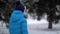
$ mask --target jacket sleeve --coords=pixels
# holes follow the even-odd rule
[[[22,27],[22,33],[24,34],[28,34],[27,23],[27,22],[23,17],[22,21],[22,25],[21,23]]]

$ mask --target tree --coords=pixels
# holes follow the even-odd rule
[[[56,12],[55,14],[56,10],[56,4],[55,0],[39,0],[39,2],[37,4],[37,8],[38,8],[36,12],[38,17],[37,19],[40,20],[40,16],[41,16],[45,13],[47,13],[48,16],[49,14],[48,19],[49,22],[48,27],[50,29],[52,29],[52,22],[55,21],[56,17]],[[49,8],[49,9],[48,10],[48,8]]]
[[[0,0],[0,5],[1,15],[4,16],[4,20],[6,23],[6,25],[9,24],[9,20],[10,16],[15,4],[15,0]]]

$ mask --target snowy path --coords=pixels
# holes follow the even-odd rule
[[[29,30],[29,34],[60,34],[60,26],[58,25],[53,25],[53,29],[51,30],[47,28],[47,24],[42,25],[40,24],[32,24],[31,26],[30,24],[28,30],[29,28],[28,32]]]
[[[29,20],[30,22],[28,23],[28,31],[29,31],[29,34],[60,34],[60,23],[59,24],[53,24],[53,29],[52,30],[51,29],[48,29],[48,22],[45,19],[43,19],[41,21],[37,21],[35,20],[35,21],[31,21],[31,20]],[[31,22],[31,23],[30,22]],[[32,23],[33,22],[33,23]]]

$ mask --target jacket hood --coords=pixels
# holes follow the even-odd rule
[[[22,18],[24,17],[23,12],[22,12],[18,10],[14,10],[12,14],[11,19],[13,22],[17,22],[18,21]]]

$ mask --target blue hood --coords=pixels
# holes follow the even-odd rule
[[[12,16],[11,20],[14,22],[19,20],[19,17],[20,19],[24,17],[23,12],[19,10],[14,10],[11,16]]]

